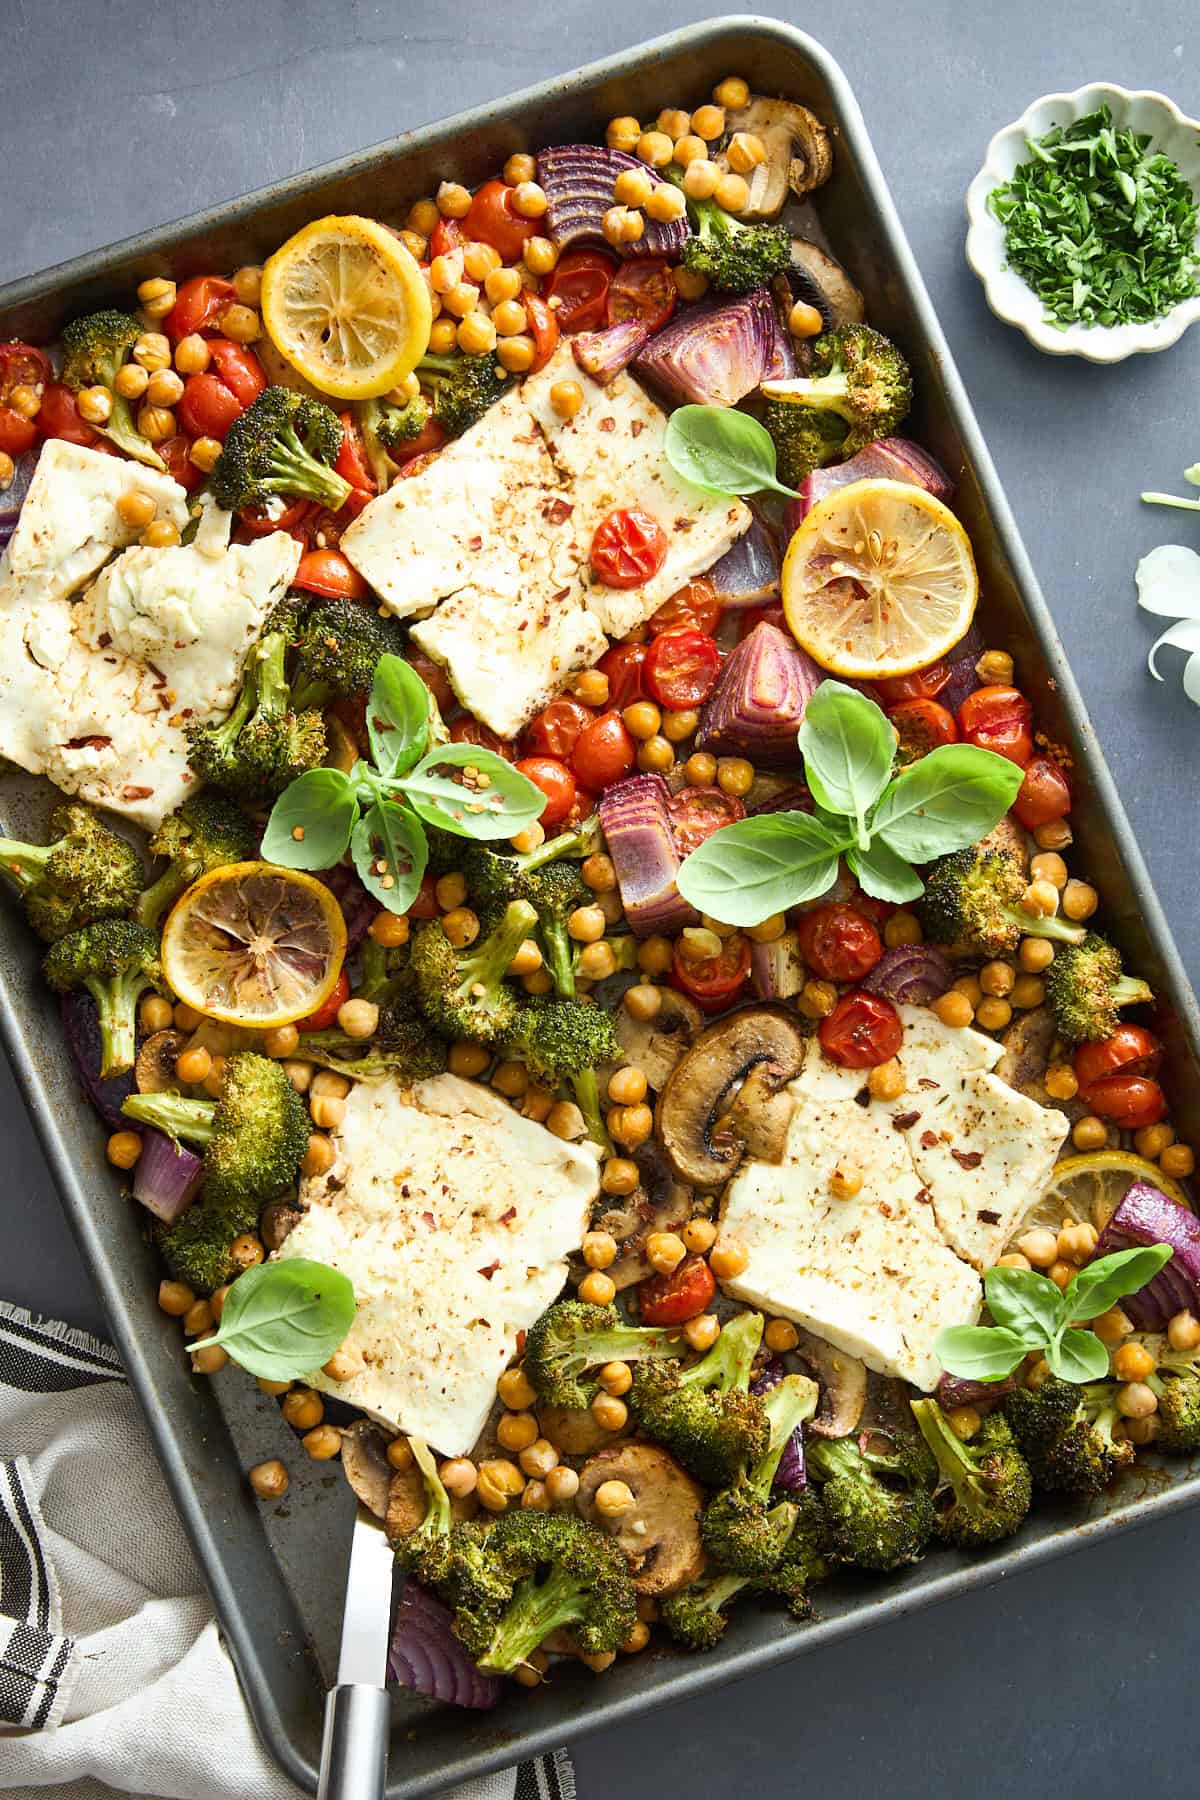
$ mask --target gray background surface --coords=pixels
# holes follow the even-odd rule
[[[1169,683],[1156,687],[1144,670],[1152,623],[1136,613],[1132,571],[1139,556],[1164,539],[1200,544],[1200,523],[1138,506],[1140,487],[1178,487],[1181,469],[1200,457],[1200,330],[1170,352],[1109,369],[1043,357],[990,315],[963,257],[963,196],[989,137],[1040,94],[1101,79],[1168,92],[1187,113],[1200,114],[1194,7],[1181,0],[1012,0],[1004,7],[957,0],[845,0],[831,12],[784,14],[826,42],[850,77],[1189,970],[1200,970],[1196,756],[1200,719],[1183,697],[1172,652]],[[0,167],[4,168],[0,280],[18,276],[707,15],[685,1],[573,0],[453,9],[351,0],[189,0],[0,0]],[[649,1800],[665,1786],[709,1797],[752,1790],[844,1796],[869,1787],[892,1795],[1107,1797],[1156,1788],[1187,1771],[1192,1788],[1194,1577],[1200,1517],[1185,1516],[874,1633],[577,1747],[581,1800]],[[104,1328],[7,1070],[0,1068],[2,1294],[100,1331]]]

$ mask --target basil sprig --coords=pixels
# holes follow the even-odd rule
[[[670,416],[665,437],[665,456],[677,475],[693,485],[722,496],[751,494],[767,490],[795,498],[798,492],[778,481],[775,444],[764,426],[748,414],[731,407],[691,404],[677,408]]]
[[[1048,1277],[1034,1271],[1001,1266],[991,1267],[984,1276],[985,1299],[995,1324],[988,1326],[959,1326],[942,1329],[934,1341],[934,1351],[946,1372],[970,1380],[993,1382],[1007,1378],[1029,1352],[1042,1351],[1053,1375],[1076,1385],[1105,1378],[1109,1372],[1108,1350],[1095,1334],[1075,1327],[1108,1311],[1123,1298],[1139,1291],[1159,1272],[1174,1252],[1163,1244],[1123,1250],[1098,1259],[1080,1270],[1062,1291]]]
[[[433,707],[429,689],[407,662],[387,654],[379,662],[366,709],[370,759],[357,760],[349,774],[329,767],[310,770],[293,781],[274,804],[263,840],[262,855],[272,863],[304,870],[324,870],[338,864],[349,850],[360,880],[387,910],[405,913],[415,899],[428,861],[426,825],[475,840],[509,838],[535,821],[545,806],[545,797],[535,784],[495,753],[474,744],[432,742]]]
[[[912,866],[976,843],[1004,817],[1021,786],[1022,770],[1010,760],[972,745],[941,746],[892,777],[896,735],[879,706],[845,684],[826,679],[810,698],[798,736],[807,784],[817,806],[815,814],[788,812],[749,817],[717,831],[684,860],[677,879],[680,892],[694,907],[731,925],[748,927],[826,892],[837,878],[839,858],[843,855],[865,894],[902,905],[923,893],[923,882]]]
[[[230,1286],[216,1333],[189,1348],[193,1350],[219,1344],[233,1361],[260,1379],[284,1381],[300,1378],[321,1367],[343,1343],[354,1321],[356,1308],[353,1286],[343,1273],[318,1261],[296,1258],[260,1264],[245,1271]]]

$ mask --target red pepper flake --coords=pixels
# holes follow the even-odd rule
[[[526,1339],[526,1330],[523,1328],[518,1331],[516,1341],[516,1353],[519,1357],[524,1354]]]
[[[150,786],[136,785],[127,785],[122,790],[122,798],[127,802],[132,802],[148,798],[154,793],[154,788]]]
[[[483,545],[483,537],[479,534],[474,534],[468,541],[468,547],[471,551],[476,553],[482,549]]]
[[[500,1218],[499,1222],[503,1224],[507,1224],[517,1217],[517,1210],[515,1206],[509,1208]]]
[[[482,1268],[478,1271],[482,1277],[490,1281],[501,1265],[498,1260],[487,1266]]]
[[[631,435],[634,439],[639,436],[645,428],[645,423],[640,420],[634,420],[631,425]]]
[[[917,1192],[914,1198],[917,1203],[926,1205],[931,1204],[932,1198],[930,1190],[926,1187],[921,1187]]]
[[[924,1077],[919,1079],[918,1086],[925,1090],[932,1090],[937,1088],[939,1084],[931,1078]]]
[[[999,1223],[1000,1219],[999,1213],[988,1209],[982,1209],[977,1212],[977,1217],[980,1222],[991,1225]]]
[[[597,429],[602,432],[609,433],[614,432],[616,425],[615,417],[607,416],[598,421]]]
[[[558,525],[564,523],[572,514],[574,509],[573,504],[561,497],[557,497],[550,501],[543,509],[543,516],[551,525]]]
[[[422,1220],[431,1230],[436,1228],[436,1218],[430,1210],[424,1210],[421,1215]]]
[[[979,1167],[983,1159],[982,1152],[963,1152],[957,1149],[952,1149],[951,1154],[961,1167],[967,1170],[972,1170]]]
[[[920,1141],[921,1147],[928,1150],[936,1146],[938,1141],[937,1134],[931,1130],[927,1129],[921,1135]]]
[[[892,1120],[893,1128],[899,1131],[907,1130],[917,1123],[921,1115],[919,1111],[912,1111],[893,1115]]]
[[[73,750],[88,749],[100,750],[109,747],[112,741],[111,737],[100,735],[92,735],[67,740],[66,748]]]

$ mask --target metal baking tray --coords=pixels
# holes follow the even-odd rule
[[[834,59],[810,37],[774,19],[730,17],[683,29],[612,58],[0,289],[0,336],[49,341],[75,311],[122,301],[134,283],[153,274],[189,275],[258,260],[303,223],[330,211],[393,215],[445,177],[481,181],[513,151],[600,133],[613,114],[655,115],[663,104],[697,105],[730,69],[760,91],[807,102],[835,132],[835,173],[815,202],[825,233],[864,291],[870,319],[901,343],[913,365],[918,405],[910,429],[953,474],[982,575],[987,640],[1009,646],[1042,728],[1075,758],[1078,865],[1101,887],[1107,928],[1161,996],[1173,1104],[1186,1136],[1200,1137],[1200,1015],[993,467],[904,235],[851,89]],[[15,922],[0,944],[0,1030],[77,1240],[96,1283],[176,1503],[203,1569],[262,1738],[297,1784],[315,1791],[323,1680],[334,1660],[353,1501],[339,1472],[299,1457],[275,1406],[235,1371],[194,1379],[181,1352],[179,1327],[156,1308],[157,1262],[104,1157],[103,1134],[76,1091],[53,1002],[38,977],[38,946]],[[906,1573],[870,1583],[845,1579],[820,1591],[818,1620],[803,1627],[752,1607],[735,1616],[720,1647],[701,1658],[656,1649],[621,1661],[600,1680],[576,1664],[534,1694],[516,1690],[491,1714],[466,1713],[396,1696],[390,1800],[419,1796],[909,1612],[1200,1499],[1200,1458],[1163,1469],[1151,1465],[1091,1506],[1041,1505],[1015,1543],[970,1557],[940,1551]],[[286,1455],[294,1481],[285,1503],[259,1508],[243,1479],[246,1465],[272,1454]],[[6,830],[35,829],[49,807],[45,785],[10,776],[2,785]]]

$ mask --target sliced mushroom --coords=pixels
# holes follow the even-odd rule
[[[657,1155],[651,1158],[643,1151],[638,1158],[644,1182],[625,1200],[609,1208],[595,1220],[594,1228],[609,1232],[618,1242],[618,1257],[606,1270],[619,1291],[653,1274],[644,1246],[652,1233],[678,1230],[693,1214],[693,1195],[691,1187],[678,1181]]]
[[[616,1434],[601,1427],[595,1419],[589,1408],[570,1408],[545,1405],[537,1407],[536,1415],[540,1433],[554,1445],[561,1455],[569,1457],[587,1457],[604,1447],[613,1445]]]
[[[149,1094],[180,1091],[181,1085],[176,1074],[176,1064],[187,1043],[186,1035],[178,1031],[168,1029],[154,1033],[145,1040],[138,1052],[135,1064],[135,1081],[139,1093]]]
[[[776,1007],[755,1006],[734,1013],[705,1029],[678,1063],[659,1098],[655,1125],[664,1151],[679,1178],[706,1192],[719,1188],[731,1177],[747,1152],[747,1109],[737,1108],[738,1090],[754,1070],[759,1072],[751,1093],[760,1105],[798,1074],[805,1055],[805,1039],[795,1017]]]
[[[703,1489],[660,1447],[640,1441],[604,1449],[589,1460],[581,1472],[577,1506],[583,1517],[609,1531],[625,1555],[639,1595],[665,1596],[684,1589],[702,1573],[705,1561],[700,1534],[700,1520],[706,1499]],[[616,1518],[601,1514],[594,1503],[598,1488],[606,1481],[623,1481],[634,1495],[634,1505]]]
[[[683,1053],[703,1027],[703,1014],[691,1000],[669,988],[657,989],[662,999],[660,1011],[652,1021],[635,1021],[624,1002],[615,1012],[614,1025],[626,1062],[642,1070],[650,1088],[656,1092],[661,1089]]]
[[[799,1341],[795,1353],[811,1372],[820,1389],[820,1408],[805,1428],[816,1435],[831,1438],[845,1437],[856,1428],[862,1415],[867,1396],[867,1372],[863,1363],[841,1351],[828,1342],[800,1328]]]
[[[803,300],[820,312],[826,331],[861,321],[865,318],[864,297],[838,262],[814,242],[793,237],[791,263],[778,280],[785,284],[791,300]]]
[[[386,1458],[388,1437],[378,1426],[366,1419],[358,1419],[346,1428],[342,1435],[341,1463],[344,1475],[360,1501],[380,1519],[387,1518],[391,1484],[396,1472]]]
[[[801,199],[828,180],[834,163],[828,131],[814,113],[799,103],[753,96],[745,107],[726,113],[727,134],[746,133],[761,139],[767,153],[764,161],[748,173],[749,202],[739,216],[747,220],[768,220],[777,218],[790,193]],[[722,167],[729,167],[726,155],[717,158]]]
[[[264,1244],[269,1251],[277,1251],[304,1215],[304,1209],[285,1200],[269,1202],[261,1214],[259,1232]]]
[[[719,1134],[731,1129],[740,1135],[744,1143],[744,1155],[756,1161],[779,1163],[782,1159],[787,1132],[794,1106],[792,1098],[779,1083],[770,1064],[759,1064],[750,1071],[717,1129]]]
[[[424,1520],[427,1508],[427,1498],[421,1472],[415,1463],[402,1471],[391,1471],[385,1514],[385,1536],[394,1543],[414,1531]],[[450,1509],[452,1520],[469,1519],[479,1510],[476,1495],[451,1496]]]
[[[1087,1108],[1078,1100],[1056,1100],[1045,1088],[1045,1074],[1053,1058],[1052,1051],[1058,1035],[1057,1022],[1052,1008],[1047,1003],[1026,1012],[1019,1013],[1000,1038],[1004,1054],[993,1071],[999,1078],[1021,1093],[1043,1106],[1059,1108],[1073,1123],[1086,1114]]]

